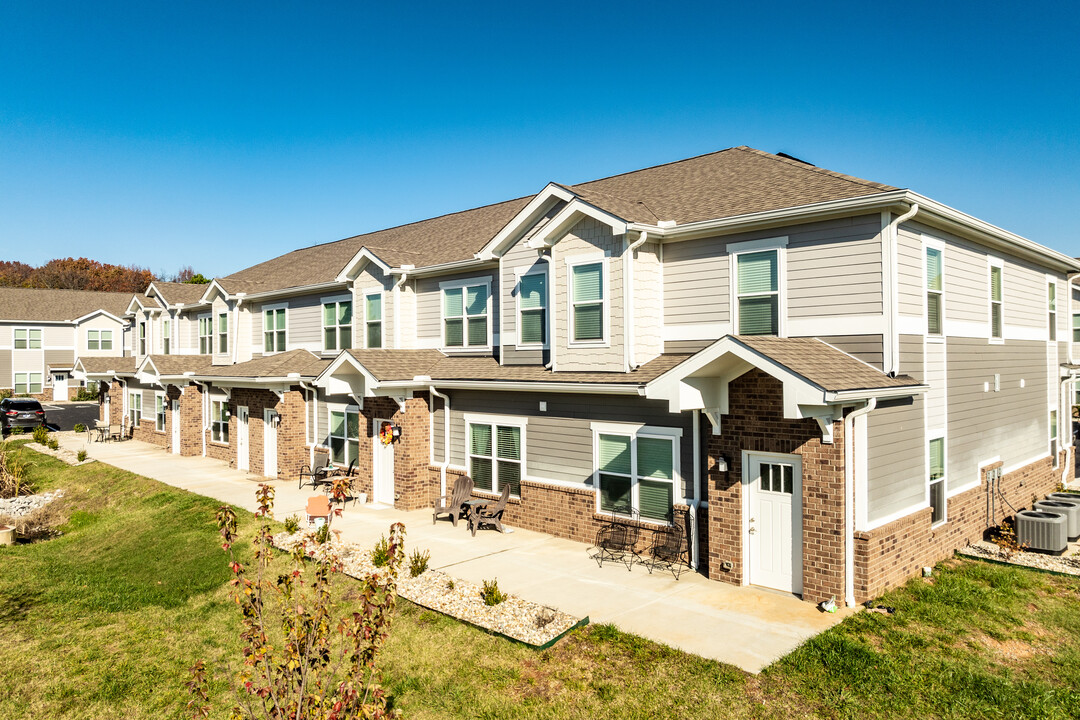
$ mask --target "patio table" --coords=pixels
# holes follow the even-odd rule
[[[468,513],[467,518],[471,528],[473,522],[478,515],[480,510],[490,504],[491,500],[481,499],[471,499],[462,504],[467,507]]]

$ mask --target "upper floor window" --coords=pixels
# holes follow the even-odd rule
[[[171,320],[163,320],[162,327],[162,346],[163,354],[167,355],[171,354]]]
[[[365,347],[370,348],[381,348],[383,344],[382,299],[382,292],[365,295]]]
[[[546,343],[547,312],[547,274],[541,271],[523,274],[519,279],[517,300],[519,317],[518,326],[518,346],[541,345]]]
[[[1056,341],[1056,319],[1057,315],[1056,302],[1056,282],[1050,281],[1048,285],[1048,318],[1049,340]]]
[[[926,252],[927,323],[927,332],[931,335],[943,335],[943,303],[942,299],[943,287],[943,272],[942,251],[937,248],[927,247]]]
[[[744,335],[779,335],[779,250],[766,250],[764,251],[740,253],[736,255],[737,271],[738,332]]]
[[[928,482],[929,496],[932,512],[931,517],[933,525],[942,522],[946,519],[945,492],[945,440],[942,436],[929,440],[929,475]]]
[[[217,329],[218,341],[218,354],[226,354],[228,351],[228,317],[227,313],[222,313],[218,315]]]
[[[42,349],[42,329],[29,329],[21,328],[14,330],[14,349]]]
[[[210,354],[212,350],[212,318],[209,316],[199,317],[199,354]]]
[[[1003,269],[1001,265],[992,265],[990,268],[990,301],[991,339],[1003,339],[1002,291],[1002,275]]]
[[[112,330],[87,330],[87,350],[112,350],[113,345]]]
[[[145,321],[139,323],[138,332],[139,354],[142,355],[146,355],[147,345],[147,339],[146,335],[147,331]]]
[[[264,353],[284,352],[286,347],[286,308],[276,308],[264,310]]]
[[[1072,319],[1072,341],[1076,343],[1080,343],[1080,314],[1073,314]]]
[[[620,429],[614,427],[600,429],[596,434],[595,448],[600,511],[670,522],[675,496],[675,482],[679,438],[661,428]]]
[[[572,309],[571,339],[575,342],[603,342],[605,338],[605,308],[606,304],[605,281],[605,263],[601,261],[570,265],[570,293]]]
[[[489,284],[485,283],[443,288],[443,310],[444,346],[450,348],[482,348],[489,347]]]
[[[485,422],[469,422],[469,462],[470,474],[474,481],[476,489],[498,493],[502,492],[503,488],[509,486],[511,495],[520,497],[520,483],[523,476],[523,437],[524,425],[519,423]]]
[[[330,351],[348,349],[352,347],[352,301],[347,301],[323,303],[323,315],[324,349]]]

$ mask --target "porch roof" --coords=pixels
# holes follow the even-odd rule
[[[73,366],[73,371],[79,374],[79,380],[83,377],[93,380],[110,379],[115,375],[133,375],[136,369],[136,358],[132,356],[88,356],[78,358]]]

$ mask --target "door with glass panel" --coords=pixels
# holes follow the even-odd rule
[[[802,592],[802,548],[801,457],[790,455],[756,454],[747,454],[744,464],[744,489],[747,493],[745,534],[748,583],[798,594]]]

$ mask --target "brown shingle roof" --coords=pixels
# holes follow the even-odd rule
[[[906,375],[892,377],[817,338],[779,338],[768,336],[735,336],[736,340],[759,353],[768,357],[825,390],[831,392],[904,387],[921,385],[918,380]]]
[[[182,283],[156,281],[152,284],[160,293],[165,302],[171,305],[180,304],[189,305],[198,304],[208,286],[204,284]]]
[[[90,356],[77,358],[76,365],[83,368],[86,373],[93,374],[100,374],[112,371],[124,375],[130,375],[134,373],[136,368],[136,360],[133,356],[115,357]]]
[[[29,288],[12,288],[2,287],[0,291],[0,320],[38,321],[43,322],[71,321],[89,314],[97,310],[104,310],[117,317],[123,316],[132,297],[132,293],[127,293]]]
[[[161,355],[155,354],[148,357],[160,376],[177,376],[189,372],[200,374],[207,372],[212,366],[212,357],[205,355]]]
[[[348,352],[379,381],[410,380],[417,376],[431,376],[431,369],[447,357],[438,350],[428,349],[411,350],[407,349],[353,349]]]
[[[316,377],[330,364],[330,360],[324,360],[305,350],[300,349],[271,355],[232,365],[212,366],[200,372],[200,376],[211,377],[250,378],[284,378],[291,374],[297,373],[302,377]]]

